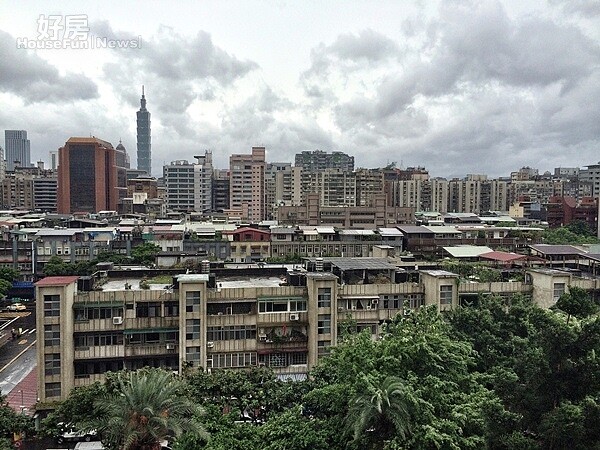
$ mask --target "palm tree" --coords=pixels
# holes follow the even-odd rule
[[[178,436],[184,432],[194,432],[207,439],[208,435],[199,421],[199,417],[204,411],[198,404],[185,397],[184,382],[172,373],[158,369],[143,369],[135,372],[123,372],[117,377],[116,390],[111,394],[98,400],[95,404],[99,413],[92,423],[86,424],[87,429],[96,428],[110,446],[124,450],[160,450],[162,441],[171,436]]]
[[[357,393],[350,402],[350,407],[346,422],[347,432],[352,434],[354,443],[358,441],[364,436],[373,449],[383,448],[386,441],[396,436],[405,439],[410,431],[411,410],[415,402],[414,397],[405,386],[401,379],[391,376],[386,377],[383,382],[377,385],[369,378],[365,376],[366,388],[362,391]]]

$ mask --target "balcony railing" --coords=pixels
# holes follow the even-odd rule
[[[104,346],[93,346],[89,347],[75,348],[74,355],[75,359],[81,359],[114,358],[122,358],[124,355],[124,349],[123,345],[108,345]]]
[[[141,345],[131,344],[126,346],[123,354],[127,357],[136,356],[150,356],[177,353],[180,346],[176,343],[169,343],[164,342],[160,343]]]

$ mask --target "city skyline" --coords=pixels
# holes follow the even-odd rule
[[[71,2],[50,8],[42,3],[5,2],[0,5],[0,25],[0,47],[13,63],[0,69],[0,98],[5,106],[0,115],[0,129],[23,129],[29,132],[33,160],[48,160],[48,151],[58,149],[69,136],[100,136],[114,143],[121,139],[131,155],[136,145],[135,111],[139,108],[139,86],[144,84],[152,103],[155,177],[164,164],[212,149],[215,167],[226,167],[229,156],[256,146],[266,146],[268,161],[292,161],[295,154],[305,150],[341,151],[355,157],[356,167],[378,167],[393,162],[405,166],[426,166],[433,176],[463,176],[471,172],[501,177],[523,166],[537,167],[542,172],[558,167],[595,165],[600,137],[600,105],[586,100],[600,94],[600,9],[595,2],[537,1],[530,2],[414,3],[381,2],[375,6],[368,2],[291,5],[245,2],[168,5],[162,2],[140,11],[128,4],[110,2],[103,8]],[[63,16],[85,14],[92,35],[114,39],[141,39],[142,49],[26,50],[16,46],[17,38],[37,38],[40,16]]]

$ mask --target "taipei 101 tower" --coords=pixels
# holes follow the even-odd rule
[[[139,111],[137,111],[137,166],[138,170],[144,170],[150,176],[152,175],[151,158],[151,126],[150,113],[146,108],[146,101],[144,93],[144,86],[142,86],[141,106]]]

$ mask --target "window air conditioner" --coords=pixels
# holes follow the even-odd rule
[[[121,325],[123,322],[123,318],[120,316],[116,316],[112,318],[113,325]]]
[[[290,321],[298,321],[300,317],[299,318],[299,314],[290,314]]]
[[[166,349],[169,350],[174,350],[175,348],[175,344],[166,344]]]
[[[259,335],[259,341],[263,341],[263,342],[267,340],[267,337],[264,333],[263,335]]]
[[[209,348],[213,348],[214,346],[214,342],[210,341],[207,342],[207,347]]]

